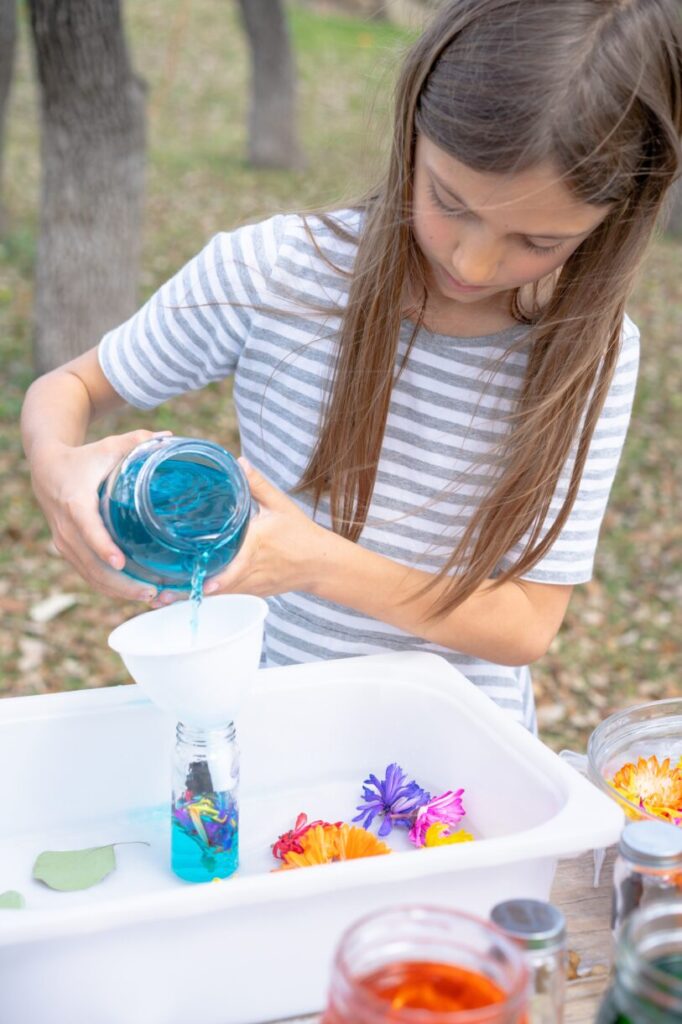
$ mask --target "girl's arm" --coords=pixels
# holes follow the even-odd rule
[[[120,574],[125,557],[112,541],[99,516],[97,495],[99,484],[126,453],[153,433],[143,430],[106,438],[91,444],[84,444],[89,424],[98,416],[123,406],[124,402],[108,382],[99,365],[97,349],[93,348],[65,365],[37,379],[28,390],[22,410],[21,424],[24,447],[30,466],[34,491],[50,526],[55,546],[93,586],[107,593],[127,599],[152,600],[156,590]]]
[[[506,582],[496,587],[489,583],[482,585],[456,609],[436,619],[431,618],[434,603],[446,590],[448,581],[441,581],[425,594],[418,593],[432,577],[426,572],[409,568],[330,533],[321,547],[321,557],[312,574],[310,592],[325,599],[339,603],[437,644],[496,663],[507,665],[526,665],[544,655],[560,626],[572,592],[572,586],[547,584],[526,581]]]
[[[266,597],[290,591],[304,591],[350,608],[439,645],[503,665],[524,665],[542,656],[560,627],[573,587],[522,581],[505,583],[495,588],[489,583],[483,585],[455,610],[435,620],[432,616],[433,605],[448,585],[442,581],[424,595],[418,592],[433,578],[429,573],[413,569],[357,545],[313,522],[297,505],[241,459],[247,474],[252,493],[261,510],[251,523],[242,549],[226,571],[205,585],[205,593],[244,592]]]

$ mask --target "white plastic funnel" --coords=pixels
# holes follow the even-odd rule
[[[259,663],[262,644],[263,623],[269,607],[263,599],[248,595],[220,595],[203,599],[199,610],[197,635],[192,637],[190,603],[183,601],[134,617],[116,628],[108,638],[109,645],[120,655],[128,671],[151,701],[183,723],[204,726],[224,724],[234,719]]]

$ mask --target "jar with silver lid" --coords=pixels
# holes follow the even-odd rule
[[[564,916],[560,910],[548,902],[531,899],[512,899],[495,905],[491,913],[491,920],[523,949],[531,977],[531,995],[529,1020],[534,1024],[562,1024],[567,970],[566,926]]]
[[[682,829],[664,821],[642,820],[627,824],[623,830],[614,867],[611,922],[614,939],[618,939],[623,924],[635,909],[660,900],[682,897]]]

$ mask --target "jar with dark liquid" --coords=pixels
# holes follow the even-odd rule
[[[596,1024],[680,1024],[682,1020],[682,900],[651,903],[633,912],[624,924],[616,951],[616,963],[613,983],[599,1010]]]
[[[137,446],[114,469],[100,487],[100,513],[107,529],[126,557],[124,570],[128,575],[161,588],[184,590],[197,589],[204,577],[216,574],[230,562],[242,544],[248,523],[251,502],[248,483],[236,459],[222,447],[210,441],[179,437],[151,438]]]
[[[424,906],[405,906],[378,912],[359,921],[344,934],[335,955],[327,1007],[321,1024],[479,1024],[525,1024],[528,1001],[528,972],[522,952],[497,928],[482,920],[450,909]]]
[[[618,855],[614,867],[612,902],[612,930],[614,941],[618,939],[621,928],[631,913],[641,906],[662,900],[682,898],[682,829],[663,821],[644,820],[627,823],[623,831],[619,844]]]

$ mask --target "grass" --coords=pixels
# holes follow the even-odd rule
[[[149,87],[149,156],[140,295],[141,301],[218,231],[283,210],[347,203],[377,171],[390,120],[390,90],[397,57],[410,39],[406,32],[385,24],[321,14],[292,4],[290,21],[299,73],[299,127],[307,164],[296,172],[256,171],[245,164],[248,57],[232,5],[217,5],[210,0],[129,0],[125,7],[133,60]],[[642,369],[631,429],[603,529],[594,581],[576,590],[563,630],[547,656],[533,669],[543,734],[552,746],[582,746],[589,731],[610,710],[628,703],[678,694],[682,646],[679,611],[682,599],[679,438],[682,434],[682,352],[679,344],[682,292],[678,271],[682,245],[660,240],[653,249],[630,307],[643,337]],[[7,130],[5,200],[10,216],[9,230],[0,243],[0,547],[0,694],[15,695],[125,682],[125,671],[106,645],[108,630],[136,610],[95,594],[53,553],[46,525],[33,498],[20,446],[17,420],[23,394],[31,378],[31,313],[40,171],[38,113],[23,12],[20,52]],[[178,399],[151,413],[129,412],[97,425],[97,435],[143,426],[207,436],[235,449],[238,444],[229,382]],[[30,607],[51,592],[74,593],[78,603],[45,628],[31,622]]]

